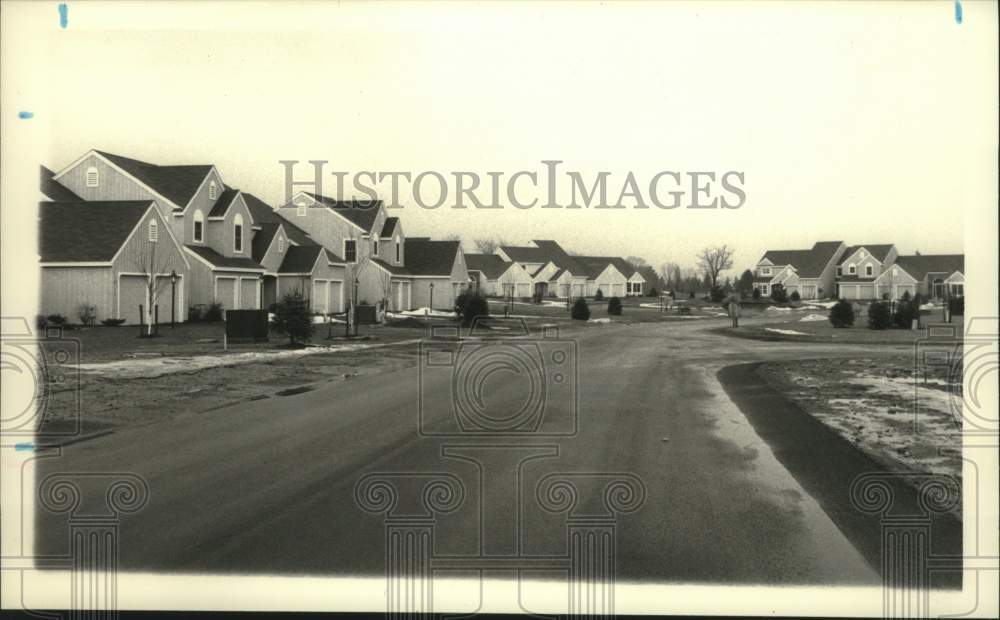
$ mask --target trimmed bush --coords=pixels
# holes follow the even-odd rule
[[[209,304],[203,315],[203,321],[212,322],[222,321],[224,317],[223,311],[224,307],[222,303],[216,301]]]
[[[691,299],[695,299],[696,296],[694,291],[691,291],[689,294],[689,298]]]
[[[607,315],[620,316],[622,313],[622,305],[621,300],[617,297],[611,297],[608,303],[607,310]]]
[[[272,326],[275,331],[288,335],[291,344],[310,340],[313,334],[314,328],[313,318],[306,301],[300,291],[293,291],[284,295],[275,310],[275,316]],[[211,305],[209,311],[206,315],[211,313]]]
[[[855,319],[854,309],[849,301],[843,299],[839,301],[830,309],[829,318],[830,323],[836,328],[844,328],[853,326]]]
[[[68,321],[66,317],[60,314],[50,314],[45,317],[47,323],[58,327],[66,325]]]
[[[677,313],[680,315],[690,315],[691,313],[691,308],[686,306],[678,306]]]
[[[753,288],[751,296],[753,300],[759,300],[761,296],[761,293],[759,288]]]
[[[533,294],[532,298],[532,302],[536,304],[541,304],[543,299],[543,294],[539,291],[538,291]]]
[[[915,295],[913,299],[906,299],[905,292],[903,297],[896,305],[896,310],[892,318],[893,325],[897,328],[902,329],[911,329],[913,321],[919,319],[921,300],[919,294]]]
[[[776,284],[771,287],[771,293],[770,295],[771,299],[777,303],[785,303],[789,300],[785,289],[782,284]]]
[[[474,292],[463,292],[456,298],[455,309],[456,314],[462,325],[467,327],[471,325],[476,317],[484,317],[489,316],[489,305],[485,298]]]
[[[122,325],[126,322],[126,319],[120,318],[122,319],[107,318],[100,321],[102,325],[109,327],[118,327]]]
[[[877,330],[883,330],[892,326],[893,322],[892,315],[888,302],[873,302],[868,309],[868,324],[870,329]]]
[[[709,296],[710,301],[714,303],[722,302],[725,298],[725,292],[722,287],[716,286],[711,289]]]
[[[801,301],[801,297],[797,289],[790,294],[789,299],[794,302],[798,302]]]
[[[82,325],[87,326],[91,326],[96,323],[97,311],[96,306],[88,304],[81,304],[77,310],[77,315]]]
[[[203,320],[203,309],[201,305],[193,305],[188,307],[187,322],[199,322]],[[273,303],[270,311],[273,312]]]
[[[580,297],[574,303],[571,309],[571,317],[576,320],[589,320],[590,316],[590,311],[589,306],[584,298]]]
[[[597,301],[601,301],[604,299],[604,295],[603,291],[599,288],[598,288],[594,296],[594,300]]]
[[[655,298],[659,296],[657,289],[655,287],[651,287],[647,293],[647,297],[650,297]]]
[[[957,297],[951,297],[948,302],[949,314],[953,316],[964,316],[964,296],[959,296]]]

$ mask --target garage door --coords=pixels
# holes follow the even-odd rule
[[[327,281],[314,281],[311,302],[312,311],[324,313],[328,312],[327,308],[328,298],[328,290]]]
[[[333,313],[338,313],[343,312],[342,301],[342,283],[330,281],[328,285],[328,305],[327,303],[328,312]]]
[[[119,318],[125,318],[127,324],[140,324],[140,318],[139,305],[146,306],[146,279],[142,276],[121,276],[119,280]]]
[[[624,295],[624,284],[612,284],[612,296],[623,297]]]
[[[222,305],[224,310],[237,308],[236,301],[236,292],[237,280],[234,278],[216,278],[216,301]]]
[[[801,293],[801,297],[804,299],[814,299],[816,296],[816,289],[815,285],[803,285]]]
[[[531,283],[517,283],[517,297],[531,297]]]
[[[257,297],[258,279],[240,279],[240,309],[258,309],[258,304]]]

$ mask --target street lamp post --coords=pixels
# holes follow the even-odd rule
[[[354,336],[358,336],[358,323],[356,315],[356,310],[358,297],[359,279],[356,277],[354,281],[354,296],[353,298],[354,302],[352,310],[352,320],[353,326]]]
[[[433,282],[429,284],[430,297],[428,314],[430,310],[433,310],[433,302],[434,288],[434,284]]]
[[[175,329],[176,296],[176,285],[178,277],[175,270],[172,270],[170,277],[171,279],[171,329]]]

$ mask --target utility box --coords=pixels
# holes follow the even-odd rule
[[[269,323],[267,310],[226,310],[225,315],[225,322],[226,334],[228,342],[266,342],[269,338]]]
[[[376,324],[378,321],[376,306],[372,305],[357,305],[355,308],[355,314],[354,316],[356,324]]]

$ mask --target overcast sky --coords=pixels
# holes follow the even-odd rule
[[[656,171],[743,171],[746,202],[738,210],[516,210],[426,210],[409,203],[399,212],[408,235],[555,239],[582,253],[642,256],[656,266],[667,260],[693,265],[698,248],[724,242],[736,248],[736,272],[754,263],[765,249],[810,247],[815,240],[898,244],[901,253],[950,253],[963,251],[963,209],[986,196],[968,191],[982,161],[995,162],[996,4],[967,2],[959,24],[953,2],[808,4],[609,5],[597,4],[509,5],[283,4],[281,12],[265,4],[94,4],[70,2],[67,29],[58,28],[55,2],[31,14],[51,23],[39,44],[48,70],[32,96],[36,119],[48,127],[50,146],[42,163],[58,170],[92,147],[157,163],[215,163],[228,183],[277,204],[283,196],[281,159],[328,159],[332,171],[540,171],[542,159],[563,159],[563,167],[585,173],[610,170],[609,193],[615,197],[628,170],[645,183]]]

